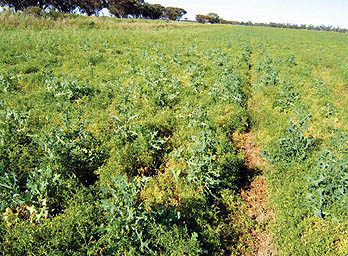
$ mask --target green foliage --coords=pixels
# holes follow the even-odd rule
[[[119,169],[126,171],[129,175],[134,176],[141,174],[150,175],[156,173],[160,167],[165,153],[166,145],[166,141],[161,138],[159,129],[139,125],[136,121],[139,117],[137,114],[130,116],[128,112],[122,112],[121,110],[119,115],[114,117],[116,128],[114,132],[115,134],[113,138],[115,149],[113,154],[119,164]]]
[[[328,90],[328,86],[323,80],[319,79],[317,79],[314,84],[315,87],[319,95],[326,96],[328,96],[329,92]]]
[[[180,159],[185,161],[187,165],[187,181],[194,184],[198,187],[203,189],[204,192],[210,195],[217,195],[218,192],[226,187],[233,187],[237,178],[239,170],[241,164],[238,160],[233,149],[233,145],[225,138],[214,133],[210,130],[202,128],[198,131],[196,136],[191,137],[192,142],[189,148],[187,157],[176,156]]]
[[[267,56],[266,56],[261,60],[260,60],[256,68],[257,71],[261,73],[261,76],[258,82],[259,85],[270,86],[274,86],[278,85],[279,81],[279,67],[278,67],[273,59]]]
[[[163,14],[163,17],[170,20],[180,20],[187,12],[187,11],[181,8],[175,7],[166,7]]]
[[[295,66],[297,65],[296,56],[293,54],[291,54],[287,56],[284,60],[285,63],[291,66]]]
[[[229,70],[227,69],[220,75],[220,79],[218,80],[217,84],[211,86],[210,91],[211,94],[214,100],[220,103],[225,104],[233,103],[238,104],[242,106],[246,98],[243,88],[242,80],[239,75],[234,72],[233,70]]]
[[[48,95],[52,97],[58,98],[58,97],[69,100],[72,102],[81,98],[85,96],[92,96],[96,93],[95,89],[91,88],[88,84],[89,83],[83,83],[79,82],[76,80],[66,80],[66,77],[63,81],[53,75],[52,73],[48,73],[44,75],[46,75],[45,86],[46,86]]]
[[[121,176],[113,179],[113,188],[110,188],[103,190],[107,197],[110,192],[110,199],[106,199],[102,201],[102,205],[109,223],[103,228],[101,228],[100,232],[105,233],[104,240],[102,236],[101,241],[105,240],[105,242],[109,244],[103,246],[108,254],[118,254],[127,253],[136,254],[138,248],[140,249],[140,253],[151,253],[152,251],[149,247],[150,240],[147,240],[143,235],[147,223],[151,221],[149,214],[141,205],[137,205],[137,194],[139,193],[139,189],[140,184],[135,182],[128,182],[126,176]]]
[[[180,213],[174,208],[166,208],[146,210],[142,202],[138,199],[138,195],[143,185],[142,184],[146,179],[142,181],[130,180],[125,176],[114,177],[111,187],[103,189],[106,199],[102,200],[102,204],[107,220],[106,225],[99,228],[99,233],[102,235],[99,241],[106,254],[151,255],[197,255],[201,251],[196,233],[189,235],[186,225],[181,222]]]
[[[171,226],[159,224],[150,224],[149,231],[151,236],[156,238],[153,242],[155,248],[160,248],[158,254],[165,255],[177,256],[182,255],[200,255],[205,251],[200,248],[198,233],[193,232],[190,236],[186,227],[182,228],[175,224]]]
[[[266,153],[267,158],[272,162],[276,162],[289,163],[293,161],[299,161],[306,160],[312,152],[315,140],[312,136],[306,136],[305,132],[308,127],[306,126],[304,121],[301,121],[297,124],[295,121],[291,120],[288,125],[285,129],[281,131],[281,134],[276,141],[276,144],[271,147]]]
[[[27,200],[31,205],[28,209],[30,212],[32,222],[40,222],[40,218],[46,218],[55,210],[54,208],[61,204],[60,191],[62,188],[61,184],[62,182],[60,175],[55,172],[52,168],[48,167],[44,169],[40,169],[36,171],[30,173],[26,186],[27,188]]]
[[[65,17],[64,13],[56,11],[50,11],[46,13],[46,15],[47,17],[52,19],[56,21],[56,20],[60,18],[64,18]]]
[[[208,13],[210,14],[206,15],[197,14],[195,18],[198,23],[209,23],[213,24],[222,23],[223,20],[220,18],[218,14],[214,13]]]
[[[275,100],[273,104],[273,107],[279,109],[279,111],[285,111],[292,107],[299,101],[300,97],[299,93],[294,86],[293,86],[288,82],[284,82],[281,84],[281,88],[277,93]]]
[[[0,239],[0,250],[8,255],[22,255],[29,252],[35,255],[45,255],[49,254],[60,255],[91,255],[94,249],[98,248],[96,242],[98,238],[97,227],[100,225],[102,217],[99,207],[96,203],[96,196],[90,187],[89,192],[85,189],[81,188],[74,195],[70,195],[70,200],[64,212],[56,216],[55,218],[41,219],[40,223],[33,224],[28,220],[23,220],[12,226],[5,231]],[[7,214],[7,218],[15,218],[19,213],[12,212]]]
[[[106,17],[104,22],[99,19],[66,17],[66,22],[73,22],[76,29],[68,29],[63,34],[56,30],[23,30],[20,34],[3,31],[15,46],[0,45],[5,52],[0,61],[1,77],[1,183],[1,253],[22,255],[24,251],[37,255],[48,254],[91,255],[106,254],[199,255],[203,254],[218,255],[235,250],[226,240],[239,236],[222,199],[222,193],[235,191],[242,161],[230,138],[233,132],[247,129],[248,115],[245,107],[250,49],[236,39],[226,40],[230,32],[222,30],[217,32],[218,44],[211,44],[208,32],[198,44],[191,41],[192,33],[197,33],[195,25],[183,34],[181,28],[168,30],[166,35],[156,30],[161,24],[143,23],[149,30],[135,29],[134,39],[129,31],[117,30],[120,34],[105,30],[103,37],[98,37],[100,25],[130,28],[128,23],[115,24]],[[56,21],[47,18],[47,27],[63,21],[58,17]],[[27,22],[39,22],[35,17],[23,16]],[[152,47],[139,47],[140,42]],[[166,40],[167,35],[174,40]]]
[[[255,89],[251,89],[251,97],[248,101],[251,119],[256,125],[253,130],[257,140],[260,144],[270,165],[265,173],[268,183],[269,201],[276,215],[270,227],[273,233],[280,255],[315,255],[319,254],[332,255],[345,254],[348,250],[347,235],[347,210],[345,206],[347,197],[346,164],[346,135],[340,136],[338,130],[345,134],[347,120],[345,112],[347,95],[342,78],[344,58],[341,56],[331,57],[330,50],[323,50],[322,45],[342,49],[347,47],[338,38],[325,34],[303,32],[295,34],[268,29],[252,30],[262,38],[252,37],[254,45],[252,59],[256,65],[252,67],[251,78],[255,83]],[[278,86],[267,86],[275,83],[264,83],[267,71],[278,70]]]
[[[24,203],[18,183],[18,181],[15,174],[11,173],[3,173],[2,169],[2,174],[0,178],[0,206],[1,210],[8,208],[10,208],[18,205]]]
[[[23,13],[26,15],[30,15],[32,16],[39,17],[44,15],[44,10],[39,7],[31,6],[30,6],[26,8]]]
[[[336,218],[337,214],[343,211],[348,201],[348,155],[346,150],[348,147],[347,134],[338,131],[338,138],[332,138],[330,148],[318,154],[318,155],[314,169],[314,175],[309,177],[309,181],[310,191],[307,195],[308,201],[309,201],[308,206],[313,209],[316,215],[323,218],[330,215]],[[334,213],[331,209],[332,205],[338,205],[342,210],[335,209]]]
[[[103,163],[107,156],[107,154],[104,150],[100,141],[90,132],[85,129],[85,123],[80,121],[75,124],[68,116],[65,122],[65,127],[60,127],[60,126],[53,128],[42,138],[38,139],[39,144],[45,149],[45,156],[43,160],[44,164],[49,167],[51,166],[61,174],[67,177],[76,176],[79,180],[85,184],[93,184],[96,179],[96,174],[94,173]]]
[[[15,92],[21,89],[19,87],[18,84],[18,80],[17,76],[13,75],[7,74],[0,72],[0,92],[2,93]]]
[[[244,255],[250,229],[245,207],[239,195],[240,178],[245,176],[242,155],[233,144],[234,133],[251,130],[272,164],[267,169],[270,204],[277,214],[271,225],[275,241],[286,255],[343,255],[347,252],[346,225],[346,139],[341,140],[335,129],[345,130],[347,109],[344,71],[345,54],[332,55],[332,51],[343,52],[348,44],[343,35],[246,27],[211,26],[163,21],[154,22],[78,16],[59,13],[57,17],[46,18],[15,14],[2,14],[0,73],[0,255],[119,255]],[[312,209],[316,209],[324,219],[314,215]],[[330,147],[330,137],[339,142]]]
[[[21,182],[25,179],[30,171],[37,167],[41,153],[36,142],[29,136],[32,128],[32,123],[29,118],[29,114],[7,108],[0,113],[1,117],[0,130],[0,167],[2,170],[2,175],[4,171],[9,173],[11,172],[15,174]]]

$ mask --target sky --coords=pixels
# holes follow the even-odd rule
[[[298,24],[329,25],[334,26],[338,26],[342,28],[348,28],[348,0],[212,0],[147,0],[147,2],[152,4],[156,3],[167,6],[181,7],[189,13],[183,17],[194,21],[196,14],[207,14],[211,12],[217,13],[218,15],[226,20],[261,22],[276,22]]]

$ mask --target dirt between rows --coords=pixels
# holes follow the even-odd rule
[[[247,210],[246,214],[254,221],[255,225],[250,230],[252,237],[249,245],[248,245],[252,252],[252,255],[262,256],[267,255],[279,255],[272,241],[272,236],[268,228],[270,222],[274,219],[274,215],[268,204],[268,191],[266,179],[262,172],[266,170],[266,161],[261,157],[260,148],[253,143],[253,135],[251,131],[247,133],[239,134],[235,140],[239,151],[243,152],[246,168],[249,173],[250,180],[245,184],[243,186],[240,191],[242,199],[245,201]]]

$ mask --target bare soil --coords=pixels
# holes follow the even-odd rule
[[[267,255],[278,255],[278,254],[272,241],[272,236],[268,229],[268,225],[273,220],[274,215],[268,204],[268,191],[266,179],[262,173],[257,176],[258,170],[266,171],[266,161],[261,157],[260,150],[253,142],[253,134],[249,132],[247,133],[239,134],[234,140],[236,143],[239,150],[243,152],[246,166],[246,168],[250,174],[250,172],[255,174],[250,181],[241,188],[241,196],[246,203],[246,212],[250,219],[254,221],[255,225],[249,229],[252,235],[252,239],[247,247],[251,248],[252,255],[262,256]]]

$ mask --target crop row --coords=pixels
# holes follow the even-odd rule
[[[270,186],[271,204],[275,211],[277,217],[274,222],[273,229],[277,243],[281,246],[283,255],[310,255],[323,254],[336,255],[346,250],[345,240],[342,236],[347,214],[345,205],[348,197],[348,157],[347,151],[348,145],[348,135],[344,123],[344,105],[337,105],[333,94],[337,88],[330,88],[320,66],[315,63],[315,52],[304,49],[299,49],[298,41],[292,42],[286,37],[282,40],[289,43],[286,47],[276,42],[274,38],[267,38],[268,42],[255,40],[255,44],[263,45],[258,52],[253,71],[253,85],[254,91],[250,101],[264,100],[258,107],[251,110],[251,116],[256,122],[258,138],[263,148],[264,155],[270,165],[267,175]],[[310,54],[314,55],[311,60],[306,57]],[[317,45],[308,39],[308,43],[312,42],[313,48]],[[322,228],[317,229],[320,224]]]

